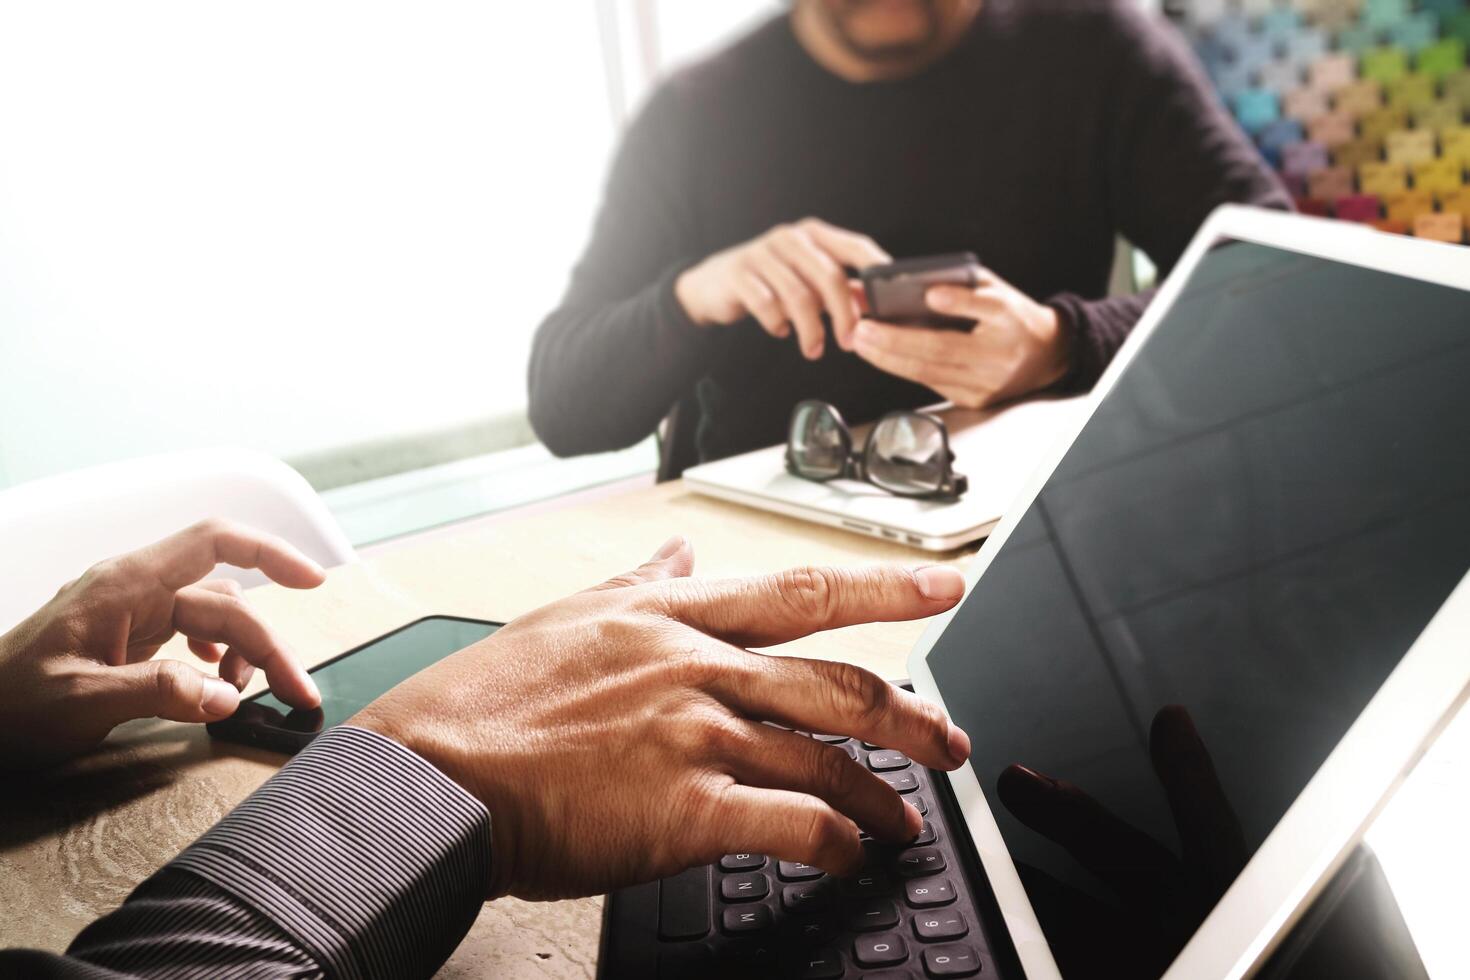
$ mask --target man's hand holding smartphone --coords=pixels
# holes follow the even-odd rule
[[[875,309],[872,317],[861,319],[854,332],[856,354],[883,371],[923,384],[960,407],[978,408],[1017,398],[1054,384],[1066,375],[1071,361],[1070,340],[1055,309],[1037,302],[987,269],[976,266],[974,285],[944,284],[928,286],[923,298],[929,312],[970,327],[957,329],[951,324],[938,327],[882,319],[882,309]],[[864,279],[870,278],[876,270],[867,271]]]

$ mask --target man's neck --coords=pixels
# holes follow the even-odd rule
[[[793,32],[798,42],[819,65],[843,80],[856,83],[887,81],[907,77],[918,73],[940,59],[951,50],[969,28],[980,5],[980,0],[974,0],[971,15],[947,20],[932,43],[911,58],[889,61],[867,58],[852,50],[826,12],[820,9],[820,3],[807,1],[794,3],[790,19]]]

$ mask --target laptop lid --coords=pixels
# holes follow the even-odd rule
[[[1330,874],[1466,691],[1470,669],[1470,290],[1470,261],[1462,250],[1311,219],[1226,208],[1208,222],[1097,388],[1073,438],[1044,463],[972,564],[967,599],[928,628],[909,661],[915,690],[939,700],[972,737],[975,756],[951,780],[1028,977],[1237,977],[1251,971]]]

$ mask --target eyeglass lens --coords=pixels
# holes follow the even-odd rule
[[[849,451],[849,437],[841,421],[829,406],[817,402],[800,405],[793,418],[789,438],[790,457],[795,468],[801,476],[814,479],[834,479],[841,476],[845,469]]]
[[[941,489],[947,464],[945,439],[942,427],[936,420],[919,414],[908,414],[885,419],[872,431],[866,452],[866,466],[869,479],[878,486],[891,492],[909,495],[931,493]]]

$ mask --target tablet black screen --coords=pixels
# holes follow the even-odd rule
[[[1163,321],[1101,404],[927,658],[952,715],[973,737],[975,769],[1065,976],[1155,977],[1165,969],[1470,566],[1470,293],[1250,243],[1226,242],[1208,253]]]

